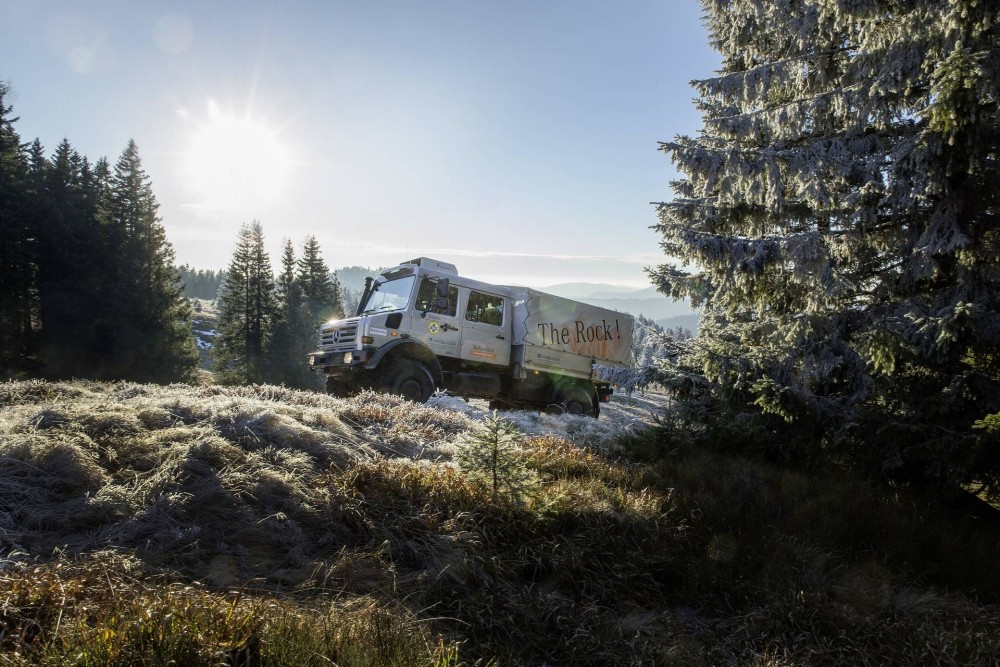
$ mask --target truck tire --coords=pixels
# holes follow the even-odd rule
[[[429,371],[421,363],[405,359],[401,359],[392,363],[384,377],[383,387],[391,393],[399,395],[408,400],[419,403],[425,403],[433,393],[434,387],[432,378]]]
[[[561,402],[565,409],[566,414],[577,415],[595,416],[595,413],[593,400],[589,393],[580,388],[572,388],[566,393]]]
[[[488,408],[491,411],[497,410],[498,411],[508,411],[516,408],[517,407],[503,400],[494,398],[489,401]]]

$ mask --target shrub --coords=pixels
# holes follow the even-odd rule
[[[463,444],[458,450],[454,459],[462,470],[484,476],[491,489],[495,501],[502,489],[511,499],[518,501],[532,488],[535,477],[529,470],[521,446],[521,433],[513,422],[500,416],[495,410],[484,422],[465,436]]]

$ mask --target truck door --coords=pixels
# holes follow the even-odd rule
[[[414,306],[415,315],[412,319],[411,335],[425,343],[436,355],[457,358],[460,354],[460,344],[462,332],[457,314],[458,304],[458,287],[450,285],[448,291],[448,308],[438,308],[438,278],[423,277],[419,286]]]
[[[510,343],[511,311],[509,298],[472,289],[469,293],[462,321],[461,358],[470,361],[505,366],[509,364],[510,356]]]

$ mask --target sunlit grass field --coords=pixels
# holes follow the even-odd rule
[[[475,412],[406,403],[395,397],[369,393],[345,401],[271,386],[236,388],[30,381],[0,384],[0,664],[145,665],[865,665],[995,665],[1000,654],[1000,530],[988,521],[899,489],[876,487],[841,470],[795,471],[699,448],[667,429],[625,429],[580,417],[509,414],[522,429],[519,455],[532,473],[530,488],[519,494],[495,494],[485,479],[458,469],[452,458],[480,423]]]

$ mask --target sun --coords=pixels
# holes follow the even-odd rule
[[[256,214],[257,210],[273,204],[286,194],[291,167],[290,153],[279,132],[267,124],[248,115],[238,115],[222,112],[214,102],[209,102],[207,119],[199,123],[184,156],[183,168],[189,188],[198,197],[197,205],[210,210]]]

